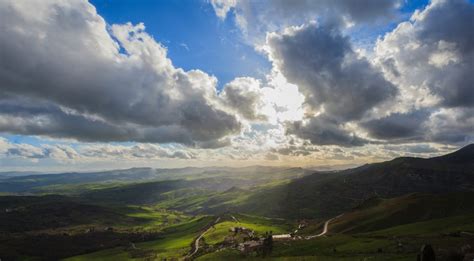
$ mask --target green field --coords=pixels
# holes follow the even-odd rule
[[[267,219],[259,217],[240,214],[231,215],[237,219],[235,220],[228,216],[225,220],[217,224],[206,233],[204,237],[206,243],[212,245],[217,244],[223,242],[225,237],[234,234],[229,230],[233,227],[244,227],[253,230],[256,234],[256,236],[260,235],[261,236],[269,232],[276,234],[288,233],[291,229],[291,226],[287,222],[279,220],[273,219]]]

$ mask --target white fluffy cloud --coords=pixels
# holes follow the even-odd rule
[[[400,89],[399,101],[392,109],[392,114],[366,123],[367,130],[378,138],[413,141],[431,141],[445,143],[464,143],[471,142],[474,136],[472,124],[474,101],[474,78],[473,74],[474,60],[474,5],[464,0],[455,0],[451,1],[437,0],[431,2],[425,9],[415,12],[409,21],[400,23],[394,30],[378,40],[375,50],[375,59],[384,71],[386,77]]]
[[[232,110],[239,114],[244,118],[252,121],[261,120],[266,120],[266,116],[261,113],[262,109],[264,106],[263,95],[261,87],[261,83],[256,79],[248,77],[240,77],[242,78],[237,78],[225,85],[223,90],[220,94],[220,96],[223,100],[224,106],[228,106]]]
[[[377,42],[375,51],[378,60],[386,72],[388,77],[401,88],[406,89],[413,85],[419,88],[427,88],[431,94],[438,98],[442,106],[455,107],[470,107],[474,106],[473,84],[474,80],[472,72],[474,65],[474,33],[472,29],[474,25],[474,5],[463,0],[455,0],[451,1],[435,0],[423,10],[415,13],[410,20],[399,24],[396,29],[386,35]]]
[[[50,0],[46,1],[0,1],[0,26],[2,33],[0,40],[0,131],[30,135],[34,134],[97,141],[175,142],[191,145],[217,140],[240,131],[241,125],[237,118],[220,107],[216,90],[216,78],[198,70],[187,71],[174,67],[167,55],[167,49],[146,33],[143,24],[134,25],[130,24],[108,26],[96,12],[95,8],[85,0],[63,1]]]
[[[349,38],[342,35],[338,28],[330,25],[318,25],[314,22],[303,26],[287,28],[283,33],[273,33],[268,35],[266,48],[275,68],[282,73],[289,82],[296,84],[301,92],[305,97],[305,104],[307,108],[307,121],[297,121],[289,125],[288,131],[302,138],[310,140],[313,144],[326,145],[359,146],[368,142],[346,129],[345,124],[352,121],[360,120],[370,111],[383,102],[395,96],[397,92],[396,87],[385,79],[382,74],[368,61],[353,51]]]

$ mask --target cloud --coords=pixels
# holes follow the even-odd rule
[[[398,102],[389,115],[373,120],[365,121],[362,125],[372,137],[379,139],[386,139],[392,142],[432,142],[454,144],[472,142],[474,134],[473,128],[474,86],[474,77],[472,73],[474,66],[474,5],[464,0],[447,1],[437,0],[430,3],[425,9],[415,12],[409,20],[401,23],[393,30],[378,40],[375,49],[375,59],[377,63],[383,70],[387,78],[400,89],[400,94],[397,98]]]
[[[383,140],[390,140],[394,142],[398,140],[400,142],[414,140],[423,140],[426,133],[425,125],[423,125],[430,115],[430,112],[426,110],[416,110],[406,113],[395,113],[383,118],[371,120],[361,123],[361,126],[367,130],[370,137]]]
[[[6,151],[6,156],[11,157],[20,157],[33,159],[37,159],[46,158],[45,153],[41,149],[28,145],[24,144],[26,145],[21,145],[10,148]]]
[[[85,156],[93,159],[108,158],[119,158],[131,160],[142,159],[157,159],[164,158],[187,159],[192,159],[196,158],[196,154],[190,151],[180,150],[173,148],[164,148],[160,146],[152,144],[140,144],[132,146],[110,145],[94,145],[84,146],[79,148],[80,153]]]
[[[427,139],[435,142],[449,144],[468,144],[474,142],[474,109],[472,108],[467,109],[463,108],[449,108],[445,109],[442,109],[432,114],[426,124],[426,130],[429,130],[427,134]]]
[[[285,146],[278,148],[273,148],[271,151],[278,154],[288,156],[306,156],[310,155],[314,152],[318,152],[320,150],[316,148],[316,147],[308,145],[286,145],[285,143]]]
[[[355,161],[359,158],[374,159],[380,154],[384,157],[437,153],[437,143],[460,145],[474,141],[474,97],[473,93],[474,43],[474,4],[460,0],[446,1],[434,0],[423,10],[415,12],[409,21],[403,22],[376,42],[374,52],[356,50],[357,26],[369,26],[396,16],[400,1],[265,0],[261,1],[210,0],[218,17],[224,19],[229,12],[246,35],[260,39],[250,43],[259,50],[266,53],[273,67],[264,80],[241,76],[228,83],[218,93],[216,77],[199,70],[184,70],[175,66],[168,56],[167,48],[148,35],[143,24],[108,25],[91,4],[84,0],[59,1],[53,0],[24,2],[9,0],[0,3],[0,132],[25,135],[36,135],[81,141],[73,145],[14,144],[0,138],[0,159],[54,160],[59,161],[145,161],[151,159],[255,160],[277,160],[293,158],[300,161],[326,159]]]
[[[304,26],[290,28],[283,34],[270,34],[267,38],[267,43],[271,59],[274,64],[285,76],[289,82],[297,84],[301,92],[305,95],[307,104],[315,111],[323,111],[327,115],[342,120],[352,120],[361,118],[367,111],[383,101],[392,97],[396,94],[396,88],[389,82],[364,58],[358,56],[352,49],[349,39],[341,35],[337,28],[322,26],[312,23]]]
[[[278,160],[279,160],[279,156],[275,154],[271,153],[269,153],[265,155],[265,160],[273,161]]]
[[[474,141],[474,109],[458,108],[442,108],[440,109],[424,109],[416,110],[405,113],[394,113],[383,118],[366,121],[361,123],[361,127],[367,131],[370,137],[383,140],[389,143],[435,142],[445,144],[466,144]]]
[[[454,107],[474,107],[473,87],[474,77],[472,70],[474,66],[474,16],[474,5],[464,0],[458,0],[448,1],[438,0],[432,2],[423,10],[414,13],[410,20],[399,24],[396,29],[386,35],[377,42],[375,53],[381,65],[387,72],[395,70],[399,74],[392,75],[388,73],[392,81],[403,89],[407,89],[413,86],[420,88],[426,88],[439,99],[439,106]]]
[[[146,33],[143,24],[134,25],[130,24],[108,26],[96,12],[95,8],[86,1],[75,0],[71,1],[39,1],[35,2],[5,1],[0,2],[0,26],[2,33],[0,40],[0,92],[1,98],[0,131],[33,135],[45,135],[55,137],[64,137],[90,141],[176,142],[191,145],[220,139],[228,135],[239,133],[242,124],[222,107],[216,92],[216,78],[198,70],[185,71],[175,67],[167,56],[167,49]]]
[[[333,23],[344,23],[348,24],[359,23],[372,23],[382,20],[395,17],[402,1],[396,0],[373,0],[351,1],[317,0],[266,0],[262,1],[240,0],[210,0],[217,16],[223,19],[232,10],[237,24],[245,34],[251,38],[258,38],[264,36],[266,32],[277,31],[282,28],[293,25],[302,24],[310,20],[314,20],[321,17],[325,20],[329,20]]]
[[[287,125],[287,131],[289,134],[293,134],[301,138],[309,140],[312,144],[321,145],[335,145],[347,147],[354,146],[361,146],[367,144],[368,141],[347,130],[337,122],[324,116],[311,117],[306,123],[300,121],[292,122]]]
[[[85,143],[73,146],[69,144],[56,144],[52,145],[44,144],[33,145],[25,143],[13,143],[4,138],[0,138],[0,158],[18,158],[37,161],[40,160],[52,159],[60,163],[65,162],[86,162],[110,159],[118,159],[130,161],[138,160],[161,159],[193,159],[197,158],[197,154],[189,149],[185,150],[176,146],[164,147],[154,144],[139,144],[131,146],[106,144],[89,144]]]
[[[227,14],[230,10],[236,6],[237,2],[237,0],[210,0],[211,5],[212,5],[217,16],[222,19],[225,19]]]
[[[412,145],[386,145],[382,147],[386,150],[393,151],[400,153],[404,153],[406,156],[406,153],[415,154],[430,154],[444,152],[438,148],[433,146],[429,144],[414,144]]]
[[[0,160],[2,157],[11,158],[19,158],[37,161],[41,159],[54,159],[64,161],[79,159],[81,156],[71,147],[58,144],[56,145],[44,145],[36,146],[24,143],[12,143],[5,139],[0,137]]]
[[[244,118],[248,120],[254,121],[261,120],[266,120],[267,117],[261,113],[261,109],[264,105],[263,96],[264,95],[261,89],[260,82],[254,78],[246,77],[240,77],[242,78],[237,78],[225,85],[223,90],[220,95],[223,100],[224,104],[231,108],[232,110],[236,112]]]
[[[368,141],[358,136],[353,132],[348,131],[344,125],[349,122],[361,120],[366,114],[380,104],[396,95],[397,91],[396,87],[385,79],[382,73],[377,70],[364,58],[359,56],[353,51],[349,38],[342,35],[337,28],[330,26],[318,26],[314,22],[303,26],[287,28],[283,34],[272,33],[267,36],[267,50],[275,68],[283,74],[288,81],[297,85],[300,91],[305,97],[308,121],[304,122],[297,121],[289,125],[288,133],[295,134],[301,138],[310,140],[313,144],[324,145],[359,146],[364,145]]]

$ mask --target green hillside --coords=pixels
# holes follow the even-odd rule
[[[438,194],[423,194],[417,193],[395,198],[385,199],[375,198],[368,200],[350,212],[346,213],[331,224],[331,232],[338,233],[358,233],[377,230],[412,223],[447,217],[469,215],[474,213],[474,192],[459,192],[461,193]]]
[[[273,242],[272,251],[266,256],[278,260],[414,260],[421,246],[428,243],[433,245],[440,260],[449,260],[450,256],[465,255],[467,245],[474,245],[474,146],[469,146],[454,153],[430,159],[401,158],[342,171],[308,173],[305,169],[252,167],[238,169],[228,168],[188,168],[171,171],[143,169],[112,172],[110,177],[103,173],[90,173],[83,177],[78,174],[69,182],[65,182],[66,176],[24,175],[2,178],[1,186],[13,186],[9,196],[0,196],[0,258],[7,260],[29,259],[54,260],[65,258],[72,260],[152,260],[191,258],[201,260],[261,259],[263,253],[259,247],[248,251],[239,244],[260,240],[271,231],[275,234],[293,234],[293,239]],[[326,223],[329,229],[325,235],[314,237],[323,231]],[[138,173],[139,179],[131,181],[132,173]],[[193,252],[198,237],[198,250]],[[156,174],[163,175],[156,181]],[[95,182],[87,179],[100,179]],[[36,182],[40,185],[31,187]]]
[[[456,152],[443,156],[429,159],[413,158],[399,158],[385,162],[365,165],[358,168],[335,172],[317,173],[293,180],[288,183],[260,190],[236,207],[238,211],[257,213],[261,215],[296,219],[301,218],[323,218],[332,217],[344,212],[349,211],[371,197],[380,197],[389,198],[417,192],[422,193],[446,193],[460,191],[474,191],[474,145],[470,145]]]

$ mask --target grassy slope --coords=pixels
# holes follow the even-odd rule
[[[472,244],[474,240],[463,237],[449,236],[450,233],[461,231],[467,231],[474,232],[474,215],[469,216],[459,216],[433,220],[404,225],[382,230],[361,234],[336,234],[326,237],[317,238],[310,240],[306,240],[279,242],[275,242],[271,258],[273,260],[408,260],[416,260],[416,256],[422,244],[429,242],[433,245],[440,258],[445,257],[448,252],[460,249],[460,247],[469,243]],[[242,254],[237,251],[229,250],[211,253],[200,257],[198,260],[233,260],[243,258]],[[260,259],[252,255],[249,260]],[[399,242],[403,244],[402,248],[397,247]]]
[[[416,192],[427,193],[443,193],[474,190],[474,144],[451,154],[440,157],[428,159],[414,158],[398,158],[390,161],[366,165],[353,169],[329,173],[317,173],[293,180],[287,184],[279,185],[258,191],[236,207],[236,211],[275,217],[282,217],[294,219],[303,218],[326,218],[336,216],[343,212],[347,212],[365,200],[376,195],[389,198]]]
[[[207,244],[217,244],[223,242],[225,237],[234,234],[228,230],[233,227],[244,227],[255,231],[257,235],[262,235],[266,233],[271,231],[275,234],[287,233],[291,230],[291,226],[285,220],[270,219],[254,216],[240,214],[233,215],[238,221],[233,220],[230,216],[223,221],[214,226],[216,228],[211,228],[205,235],[204,237]]]
[[[118,246],[126,247],[132,242],[148,241],[160,238],[160,244],[174,242],[163,240],[164,235],[171,234],[175,237],[181,232],[182,247],[187,247],[194,236],[192,231],[199,230],[202,224],[189,216],[179,212],[142,206],[118,206],[112,205],[106,206],[80,202],[73,198],[57,196],[20,196],[0,197],[0,256],[6,259],[33,258],[56,259]],[[105,231],[105,227],[111,227],[114,231]],[[198,227],[189,226],[195,223]],[[2,210],[11,209],[7,212]]]
[[[198,217],[187,222],[180,224],[171,226],[163,230],[163,238],[157,240],[146,242],[136,244],[137,250],[122,247],[100,251],[89,254],[69,258],[65,260],[128,260],[132,259],[141,260],[148,258],[177,258],[185,256],[190,250],[191,243],[201,230],[205,226],[213,220],[213,217],[209,216],[204,216],[202,217]]]
[[[390,199],[384,199],[374,198],[365,202],[353,211],[345,214],[336,220],[331,225],[331,232],[353,233],[357,233],[383,229],[400,225],[439,218],[469,214],[474,213],[474,192],[458,192],[460,193],[438,194],[426,194],[416,193]]]
[[[474,243],[474,238],[456,236],[461,231],[474,233],[474,193],[467,192],[438,195],[420,194],[412,194],[387,200],[375,199],[367,201],[352,212],[346,214],[329,226],[329,236],[306,240],[279,242],[275,242],[272,258],[286,260],[362,260],[367,258],[371,260],[415,260],[421,245],[429,242],[434,246],[440,257],[445,257],[449,251],[457,251],[464,245]],[[238,251],[224,250],[226,251],[211,253],[203,256],[198,260],[218,260],[222,258],[231,259],[243,258]],[[402,249],[398,247],[400,241],[403,245]],[[321,223],[315,222],[316,226],[320,227]]]
[[[134,224],[139,225],[147,219],[131,217],[116,209],[98,205],[82,203],[73,198],[58,196],[21,196],[6,196],[0,198],[0,231],[7,232],[21,232],[38,230],[57,229],[63,227],[91,225],[102,226]]]

